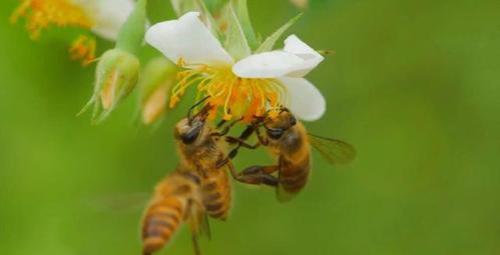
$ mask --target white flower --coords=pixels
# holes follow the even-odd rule
[[[234,59],[201,21],[197,12],[189,12],[178,19],[158,23],[149,28],[146,34],[146,41],[164,54],[167,58],[188,70],[181,73],[179,82],[173,89],[170,103],[173,108],[188,86],[198,84],[199,98],[203,95],[209,95],[211,104],[222,107],[224,112],[224,118],[229,119],[235,115],[248,117],[261,114],[268,108],[284,104],[300,119],[310,121],[319,119],[325,111],[326,107],[325,99],[314,85],[302,77],[316,67],[324,58],[318,53],[294,35],[289,36],[285,41],[284,49],[255,54],[239,60]]]
[[[78,27],[92,30],[97,35],[109,40],[116,40],[119,30],[133,10],[134,4],[134,0],[24,0],[12,15],[11,19],[14,23],[21,17],[25,17],[27,21],[26,26],[33,38],[39,37],[41,31],[51,25],[61,27]]]
[[[134,9],[134,0],[72,0],[74,4],[81,7],[92,21],[92,25],[91,30],[97,35],[103,38],[114,41],[116,40],[120,29]]]
[[[116,41],[119,31],[134,8],[134,0],[24,0],[11,17],[11,22],[16,22],[21,17],[26,18],[26,27],[29,32],[32,39],[36,39],[40,37],[41,31],[51,26],[62,27],[74,27],[86,29],[101,37],[112,41]],[[80,35],[72,44],[70,50],[71,58],[77,60],[81,60],[85,66],[95,60],[95,56],[96,44],[95,39],[86,35]]]

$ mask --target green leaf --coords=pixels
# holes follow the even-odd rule
[[[226,15],[228,23],[228,29],[226,33],[225,48],[236,60],[241,59],[250,55],[251,54],[251,50],[248,44],[245,34],[238,18],[231,3],[229,3],[226,9],[227,13]]]
[[[298,21],[302,15],[302,13],[300,13],[285,24],[281,27],[264,41],[256,51],[256,53],[260,53],[270,51],[274,48],[274,46],[279,38],[281,37],[283,33],[287,30],[294,24]]]
[[[138,0],[133,11],[129,16],[119,32],[117,40],[116,47],[117,48],[124,50],[130,53],[137,53],[142,45],[143,42],[147,24],[147,14],[146,10],[147,0]]]
[[[241,25],[249,45],[252,49],[256,49],[260,44],[261,43],[256,36],[251,22],[248,10],[247,1],[248,0],[232,0],[233,5],[235,6],[235,10],[238,18],[239,18]]]

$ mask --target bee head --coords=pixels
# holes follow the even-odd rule
[[[190,110],[188,116],[177,123],[174,133],[175,138],[185,144],[192,144],[198,139],[204,135],[201,135],[207,133],[205,126],[209,111],[213,107],[207,103],[200,111],[194,115],[192,113],[193,109]]]
[[[286,107],[281,107],[276,109],[272,109],[268,111],[263,121],[263,125],[266,131],[267,136],[272,139],[277,140],[281,138],[285,132],[291,128],[296,125],[297,121],[295,117]]]

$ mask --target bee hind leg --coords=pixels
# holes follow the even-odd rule
[[[248,184],[261,185],[261,184],[269,186],[274,187],[278,186],[279,182],[278,178],[271,174],[278,170],[278,166],[254,166],[247,168],[240,173],[236,173],[233,167],[231,171],[233,178],[240,182]]]

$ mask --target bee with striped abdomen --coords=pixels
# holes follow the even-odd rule
[[[175,136],[180,157],[180,164],[183,168],[190,169],[194,169],[202,177],[202,193],[203,201],[207,214],[212,217],[218,219],[225,220],[231,207],[231,199],[232,189],[230,184],[228,172],[237,180],[244,183],[255,183],[255,177],[251,175],[245,176],[238,174],[228,156],[228,146],[227,142],[224,138],[230,130],[239,120],[228,123],[221,124],[214,127],[207,123],[206,119],[212,106],[207,103],[195,116],[192,113],[197,105],[193,106],[189,112],[188,117],[178,122],[175,128]]]
[[[255,148],[259,145],[248,145],[245,141],[254,131],[257,135],[259,143],[269,148],[272,154],[277,157],[278,163],[274,165],[264,166],[251,166],[243,170],[239,175],[254,180],[256,184],[264,184],[277,187],[277,196],[280,201],[287,201],[304,188],[308,180],[311,169],[311,146],[317,149],[323,157],[333,164],[350,162],[356,154],[354,148],[349,144],[339,140],[321,137],[309,134],[302,123],[298,121],[288,109],[282,107],[278,109],[273,109],[269,111],[262,117],[256,117],[252,125],[249,126],[239,138],[227,136],[226,140],[230,143],[237,144],[237,147],[229,153],[229,158],[234,157],[241,146],[249,148]],[[261,127],[266,131],[262,134]]]

